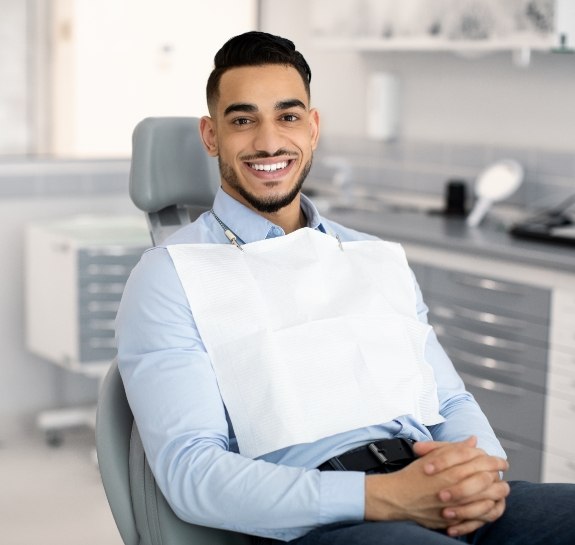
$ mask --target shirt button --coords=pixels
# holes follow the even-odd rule
[[[279,227],[275,226],[272,229],[272,234],[275,236],[280,236],[282,233],[281,229]]]

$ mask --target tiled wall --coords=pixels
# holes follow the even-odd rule
[[[0,162],[0,199],[19,198],[34,198],[98,196],[110,194],[121,194],[124,199],[127,195],[130,163],[128,159],[124,160],[99,160],[87,161],[39,160],[28,160]]]
[[[443,195],[446,182],[457,178],[466,182],[470,191],[479,173],[490,164],[500,159],[515,159],[523,166],[525,174],[524,184],[508,201],[528,210],[533,210],[556,205],[575,193],[575,154],[545,150],[427,142],[395,142],[389,143],[357,138],[325,138],[316,155],[313,173],[317,178],[332,179],[335,169],[328,159],[332,157],[345,158],[351,167],[351,182],[402,192],[427,195]]]
[[[467,183],[470,192],[479,173],[496,160],[506,158],[517,160],[524,167],[525,179],[522,186],[508,201],[528,211],[554,206],[575,193],[575,154],[533,149],[509,148],[428,142],[403,142],[385,143],[356,138],[325,137],[316,153],[312,174],[314,178],[328,181],[332,179],[337,169],[332,158],[344,161],[350,168],[349,180],[351,184],[362,184],[377,190],[402,192],[407,194],[437,196],[443,195],[446,183],[450,180],[459,179]],[[0,163],[0,199],[72,196],[82,197],[116,194],[126,198],[128,190],[129,159],[92,161],[38,160]]]

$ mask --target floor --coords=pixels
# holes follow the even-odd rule
[[[106,500],[93,454],[94,445],[93,432],[87,429],[66,430],[63,443],[57,447],[48,447],[41,432],[33,432],[21,437],[1,438],[0,447],[0,517],[1,541],[3,545],[123,545]]]

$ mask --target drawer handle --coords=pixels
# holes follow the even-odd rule
[[[88,304],[88,310],[91,312],[112,312],[117,313],[119,306],[119,301],[90,301]]]
[[[489,335],[484,335],[473,332],[463,330],[457,327],[449,326],[451,327],[437,326],[435,328],[438,334],[440,334],[455,338],[464,341],[470,341],[482,345],[486,345],[492,347],[500,348],[519,353],[523,352],[523,344]]]
[[[90,329],[98,331],[115,331],[115,321],[113,320],[97,319],[93,319],[89,321],[89,325]]]
[[[485,379],[464,373],[459,373],[464,382],[465,383],[480,389],[497,393],[515,396],[521,396],[524,391],[520,388],[506,385],[487,379]]]
[[[525,372],[525,366],[521,364],[515,363],[505,362],[491,358],[478,356],[458,349],[450,349],[446,351],[452,357],[479,368],[486,368],[509,373],[520,375]]]
[[[489,291],[514,295],[523,295],[525,292],[516,287],[514,288],[508,284],[490,279],[484,278],[477,278],[469,276],[462,276],[460,275],[455,278],[456,283],[466,287],[478,288]]]
[[[93,248],[86,250],[86,254],[90,257],[113,256],[117,257],[132,256],[138,258],[144,250],[144,248],[138,248],[122,246],[116,246],[112,245],[110,246],[101,247],[97,248]]]
[[[432,308],[432,312],[440,317],[449,319],[463,317],[473,320],[482,324],[497,325],[514,329],[520,329],[526,326],[524,321],[506,317],[483,311],[477,311],[456,305],[454,305],[450,308],[443,306],[437,306]]]
[[[125,285],[124,283],[90,283],[88,286],[88,292],[91,294],[122,294],[124,289]]]
[[[109,338],[91,338],[88,342],[88,346],[92,349],[116,349],[116,345],[114,336]]]
[[[129,275],[131,268],[127,266],[116,264],[90,264],[87,268],[87,273],[91,276],[120,276],[124,277]]]

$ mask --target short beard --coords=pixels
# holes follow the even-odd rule
[[[244,198],[246,202],[259,212],[270,214],[275,213],[292,203],[299,193],[312,167],[312,158],[307,162],[296,183],[292,189],[286,195],[262,199],[248,192],[240,183],[238,177],[232,167],[228,164],[224,162],[218,157],[219,168],[222,179],[226,181],[234,190]]]

